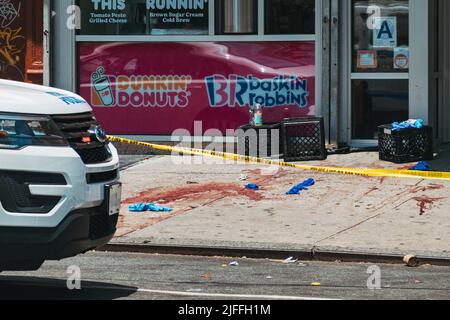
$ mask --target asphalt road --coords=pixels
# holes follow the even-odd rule
[[[173,300],[216,299],[225,300],[248,299],[254,300],[273,299],[292,299],[307,300],[312,298],[329,299],[450,299],[450,268],[446,267],[422,266],[418,268],[410,268],[398,265],[380,265],[382,289],[373,291],[367,288],[368,276],[367,271],[370,265],[362,264],[307,262],[286,264],[280,261],[238,259],[239,266],[228,265],[236,259],[115,253],[94,252],[83,256],[58,262],[48,262],[38,272],[14,273],[0,273],[0,299],[93,299],[97,300],[124,299],[156,299]],[[71,266],[78,266],[81,271],[81,290],[67,290],[67,269]]]

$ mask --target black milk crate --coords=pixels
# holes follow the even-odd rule
[[[282,133],[284,152],[284,158],[286,162],[302,161],[325,160],[327,159],[327,151],[325,145],[325,141],[324,122],[323,118],[311,117],[304,118],[285,119],[282,124]]]
[[[399,164],[410,163],[420,161],[433,160],[434,156],[433,151],[433,129],[429,126],[424,126],[423,128],[419,129],[410,128],[397,131],[392,131],[392,125],[383,125],[378,128],[379,132],[379,146],[380,160],[391,162]]]
[[[248,156],[266,158],[280,158],[282,153],[281,138],[281,126],[278,122],[277,124],[268,124],[261,126],[245,125],[239,128],[237,136],[238,138],[238,154]]]

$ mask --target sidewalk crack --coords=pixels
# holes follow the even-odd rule
[[[346,232],[356,228],[362,225],[367,222],[375,219],[389,212],[380,212],[356,224],[344,229],[337,232],[314,243],[314,247],[312,248],[316,248],[320,243],[331,239]],[[377,212],[383,208],[393,200],[397,199],[405,194],[410,192],[411,191],[411,187],[407,187],[407,189],[398,194],[387,199],[381,202],[379,206],[372,211]],[[423,179],[414,185],[414,187],[418,187],[421,183],[425,181],[425,179]],[[397,207],[401,206],[402,205],[411,200],[410,197],[409,199],[396,206]]]

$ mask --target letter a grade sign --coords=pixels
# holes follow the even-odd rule
[[[397,47],[397,17],[376,17],[374,23],[375,27],[373,31],[373,48],[393,48]]]

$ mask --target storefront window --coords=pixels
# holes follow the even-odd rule
[[[295,34],[315,34],[315,0],[265,0],[265,34],[274,35],[280,35],[284,34],[288,35]]]
[[[216,34],[221,35],[227,35],[234,34],[239,35],[248,34],[258,34],[258,5],[257,0],[216,0]]]
[[[208,35],[208,0],[118,0],[112,1],[90,0],[78,0],[82,15],[80,35]]]
[[[408,72],[409,66],[409,0],[353,0],[353,72]]]
[[[407,120],[409,113],[408,80],[352,80],[353,102],[353,139],[360,140],[368,140],[377,139],[377,130],[378,126],[395,122]]]
[[[263,105],[265,121],[269,123],[279,122],[285,118],[315,116],[316,48],[314,37],[303,39],[298,34],[314,34],[314,0],[267,1],[248,0],[78,0],[82,13],[81,29],[77,38],[79,58],[78,66],[79,92],[92,106],[97,117],[111,134],[136,135],[171,135],[175,130],[183,129],[196,135],[196,123],[201,122],[203,131],[218,130],[224,133],[229,129],[236,129],[248,122],[249,108],[257,104]],[[270,20],[264,35],[265,18]],[[266,5],[271,11],[265,15]],[[114,37],[120,35],[137,37]]]

